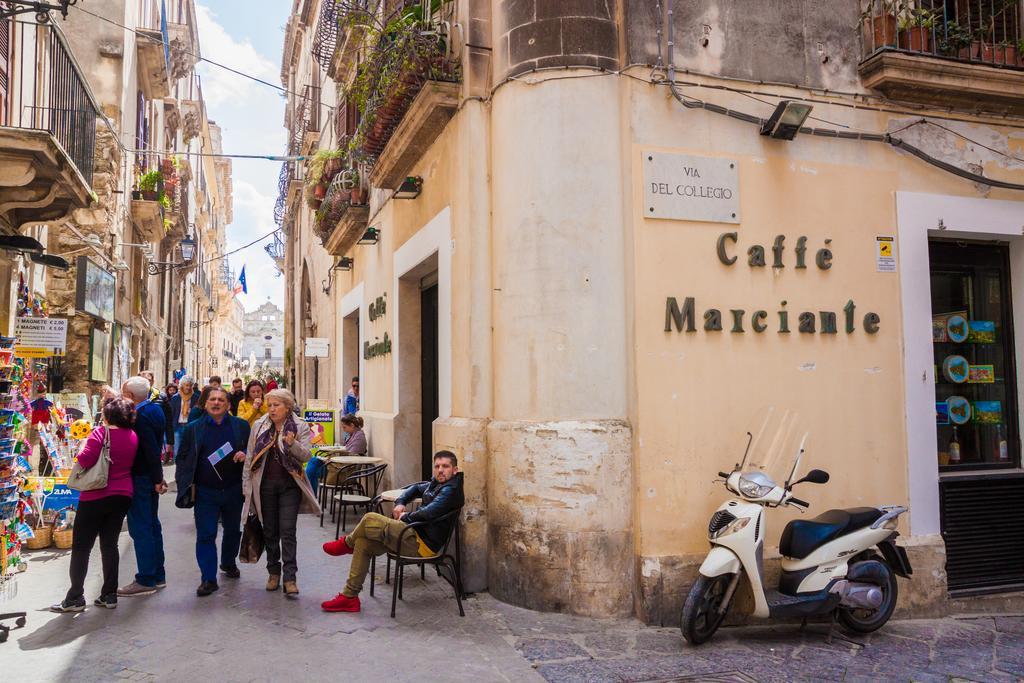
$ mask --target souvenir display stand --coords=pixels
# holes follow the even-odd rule
[[[0,603],[13,598],[17,591],[17,575],[26,568],[21,552],[23,543],[34,535],[25,518],[34,510],[23,489],[24,475],[32,470],[25,454],[28,446],[25,437],[27,407],[20,392],[20,368],[13,358],[14,338],[0,336]],[[17,627],[24,626],[26,613],[0,613],[0,642],[6,641],[10,627],[1,622],[14,619]]]

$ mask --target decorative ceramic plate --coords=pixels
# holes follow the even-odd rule
[[[964,357],[957,355],[952,355],[945,358],[942,365],[942,371],[943,375],[947,381],[955,383],[963,383],[969,378],[969,363]]]
[[[946,401],[950,420],[953,424],[960,425],[966,424],[971,419],[971,407],[969,401],[965,398],[961,396],[951,396]]]
[[[946,324],[947,335],[950,341],[957,343],[963,343],[967,338],[969,334],[969,326],[967,321],[962,315],[953,315],[948,318]]]

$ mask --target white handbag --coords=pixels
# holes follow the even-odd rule
[[[99,458],[95,464],[87,469],[82,468],[77,458],[76,458],[67,483],[68,487],[80,491],[87,491],[103,489],[107,486],[111,459],[110,454],[110,431],[109,427],[104,427],[104,433],[103,442]]]

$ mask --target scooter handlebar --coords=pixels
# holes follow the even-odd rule
[[[730,474],[722,472],[720,472],[719,471],[718,476],[724,479],[728,479],[730,475]]]
[[[786,502],[789,504],[793,504],[805,508],[809,508],[809,503],[802,500],[794,497],[790,497]]]

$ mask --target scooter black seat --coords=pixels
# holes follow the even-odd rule
[[[804,559],[819,547],[847,533],[869,526],[885,513],[880,510],[868,507],[829,510],[814,518],[806,520],[794,520],[788,523],[784,529],[779,544],[780,553],[787,558]]]

